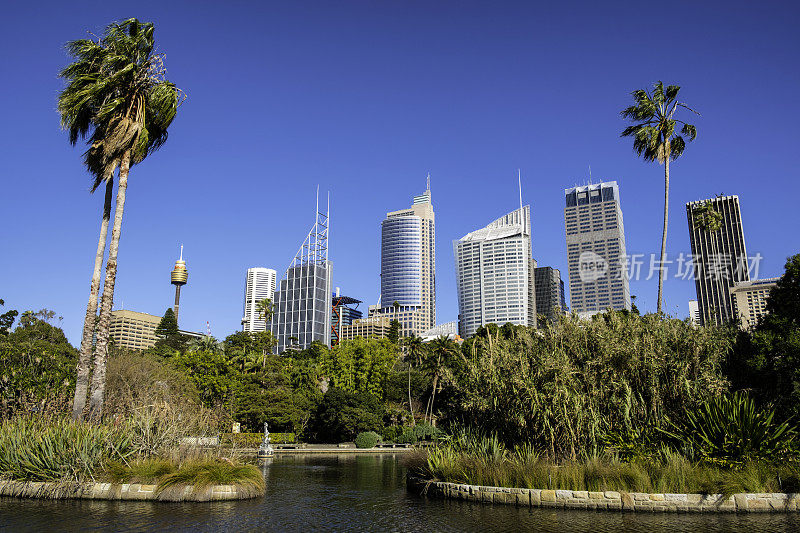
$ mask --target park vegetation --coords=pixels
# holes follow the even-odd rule
[[[608,486],[620,482],[619,488],[677,487],[678,480],[687,479],[686,490],[793,487],[798,456],[797,415],[800,357],[798,297],[800,290],[800,255],[788,259],[785,272],[768,300],[769,314],[752,330],[742,331],[735,324],[703,327],[655,313],[606,312],[584,322],[571,315],[537,329],[509,325],[487,325],[461,344],[444,337],[424,344],[418,339],[355,339],[330,348],[317,343],[304,350],[273,354],[272,334],[237,332],[219,342],[212,338],[184,339],[166,316],[157,346],[142,352],[113,348],[109,357],[104,421],[125,427],[126,443],[102,447],[119,456],[92,455],[79,463],[86,465],[124,461],[128,448],[138,457],[170,457],[186,436],[221,435],[226,448],[254,447],[266,420],[274,433],[291,435],[291,441],[337,443],[351,440],[369,448],[380,442],[438,442],[424,471],[434,478],[463,481],[486,479],[477,470],[502,474],[504,468],[520,469],[519,474],[503,473],[497,483],[522,483],[523,463],[544,471],[556,465],[607,472],[623,469],[633,481],[586,481],[578,486]],[[2,411],[7,436],[20,431],[32,416],[56,420],[68,412],[78,352],[66,340],[51,311],[24,312],[16,325],[0,336]],[[470,432],[479,444],[465,445],[458,432]],[[234,422],[249,436],[230,436]],[[494,458],[490,465],[479,458],[486,453]],[[20,475],[9,466],[2,475]]]

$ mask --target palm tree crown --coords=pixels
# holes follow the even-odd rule
[[[621,112],[622,117],[637,123],[624,129],[621,136],[634,136],[634,151],[646,161],[664,163],[668,155],[671,160],[677,159],[684,151],[686,144],[683,135],[691,142],[697,137],[696,127],[674,117],[679,106],[699,115],[700,114],[676,99],[681,87],[674,85],[669,85],[665,88],[660,80],[654,86],[652,91],[641,89],[631,92],[636,105],[628,107]],[[680,134],[676,134],[676,127],[680,123]]]
[[[76,59],[58,74],[67,81],[67,85],[57,99],[62,125],[69,133],[69,140],[74,145],[79,138],[88,138],[89,149],[84,153],[84,161],[94,177],[92,191],[111,175],[126,151],[130,150],[131,164],[139,163],[166,142],[168,129],[177,112],[181,93],[174,84],[166,80],[162,54],[155,53],[153,23],[143,23],[133,18],[110,24],[99,40],[83,39],[67,42],[66,49]]]

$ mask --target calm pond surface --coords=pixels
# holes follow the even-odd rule
[[[148,529],[164,531],[286,531],[526,531],[633,531],[653,533],[664,531],[712,531],[757,532],[800,531],[800,515],[646,514],[520,508],[428,499],[407,493],[405,487],[405,470],[400,462],[400,454],[362,455],[323,455],[279,456],[264,466],[268,492],[264,498],[235,502],[181,503],[84,501],[44,501],[0,498],[0,529],[7,531],[70,531],[74,530],[137,531]]]

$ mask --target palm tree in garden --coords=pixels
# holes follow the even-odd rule
[[[63,127],[69,131],[70,142],[74,144],[80,138],[86,139],[89,147],[84,156],[84,162],[93,178],[93,189],[106,182],[106,201],[82,341],[73,411],[75,417],[81,417],[86,400],[92,337],[96,336],[93,372],[90,395],[90,411],[97,416],[101,414],[105,383],[105,366],[108,343],[108,331],[112,306],[120,236],[130,166],[140,162],[166,142],[167,130],[176,114],[181,94],[174,84],[166,80],[162,54],[155,53],[153,23],[142,23],[133,18],[121,22],[109,24],[101,38],[70,41],[66,48],[75,61],[61,71],[60,76],[68,82],[57,101]],[[93,331],[99,285],[99,277],[110,214],[110,201],[114,172],[119,167],[115,213],[97,328]]]
[[[427,355],[423,364],[433,377],[432,386],[432,393],[427,406],[425,415],[426,421],[430,416],[430,423],[434,422],[433,421],[435,397],[440,379],[444,371],[449,365],[458,348],[455,342],[445,335],[441,335],[429,343]]]
[[[621,137],[630,136],[634,138],[633,147],[635,152],[647,162],[657,161],[665,166],[665,192],[663,225],[658,286],[657,312],[662,313],[664,268],[667,236],[670,162],[675,160],[683,154],[686,144],[683,135],[691,142],[696,138],[697,132],[695,126],[674,117],[679,107],[700,115],[677,98],[681,87],[674,85],[665,86],[659,80],[650,91],[641,89],[631,92],[636,105],[628,107],[621,112],[622,117],[636,123],[623,130]],[[675,130],[680,124],[680,136]]]
[[[415,424],[412,401],[411,390],[411,373],[412,365],[420,365],[424,358],[426,347],[421,337],[415,336],[405,338],[402,342],[405,349],[405,354],[408,366],[408,389],[409,407],[411,416],[412,424]]]

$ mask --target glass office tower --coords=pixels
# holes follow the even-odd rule
[[[331,341],[331,281],[332,266],[328,258],[328,213],[321,213],[317,207],[316,220],[306,239],[277,287],[273,301],[275,308],[271,324],[271,330],[276,340],[276,353],[283,353],[286,349],[301,350],[309,347],[312,342],[317,341],[329,346]]]
[[[411,208],[388,213],[381,225],[381,305],[369,316],[383,316],[400,322],[402,336],[418,335],[434,326],[436,322],[435,291],[435,219],[431,199],[430,184],[423,194],[414,197]]]

